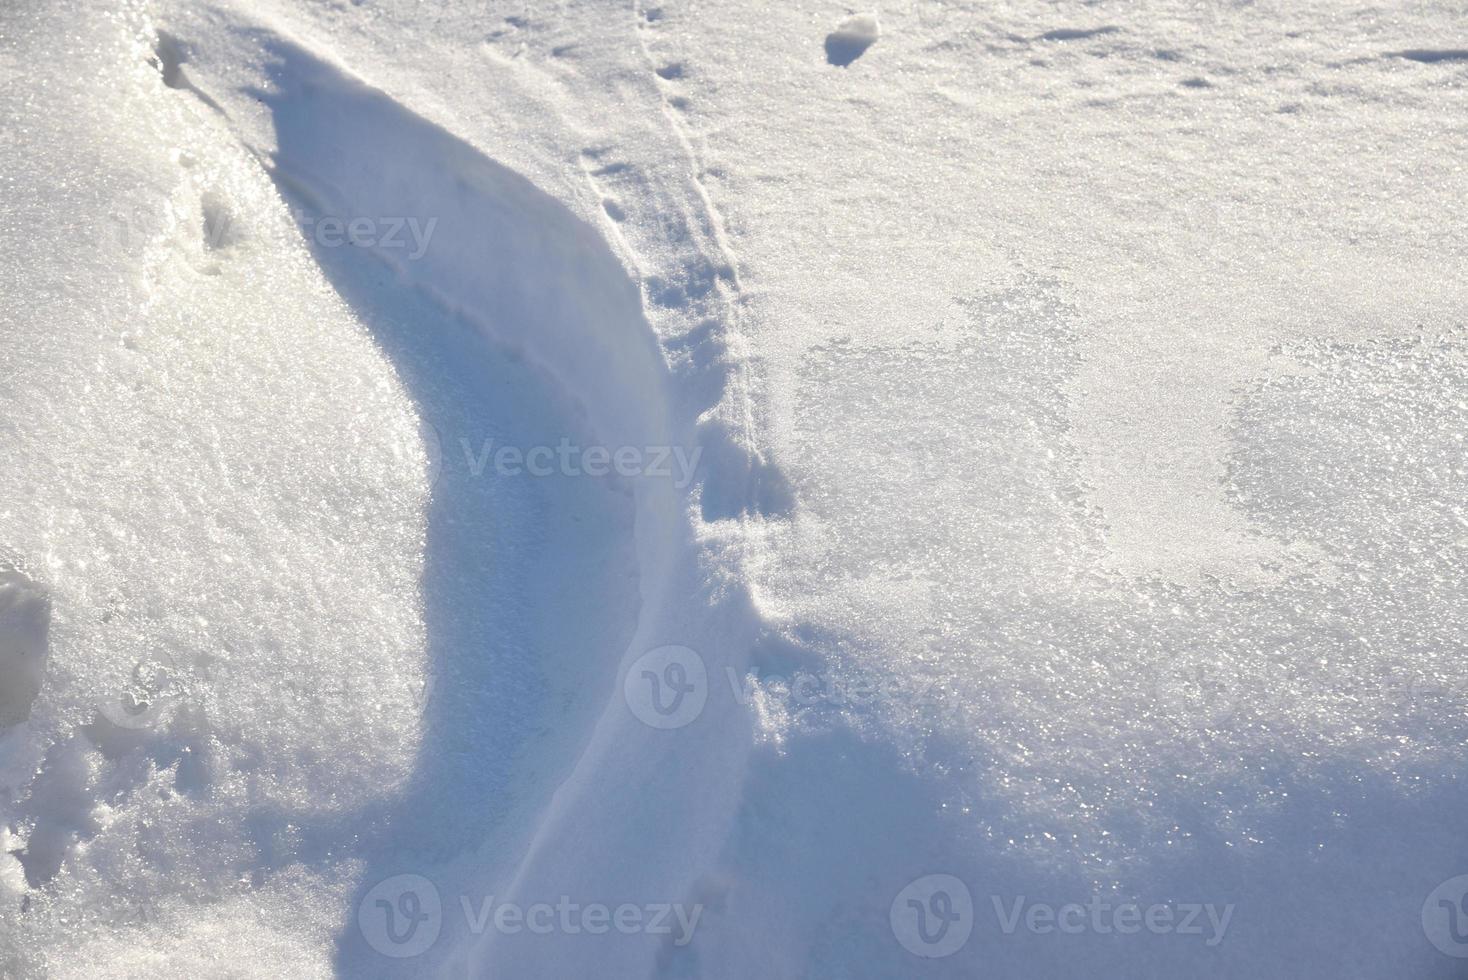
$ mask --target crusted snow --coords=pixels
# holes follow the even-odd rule
[[[915,3],[855,13],[842,5],[524,5],[134,1],[109,10],[59,1],[0,9],[0,452],[0,976],[1329,976],[1454,976],[1467,933],[1468,622],[1465,617],[1468,264],[1460,212],[1468,190],[1463,11],[1442,2],[1384,11],[1330,5]],[[643,927],[516,929],[481,915],[486,903],[697,909],[686,936]],[[556,462],[543,478],[526,474],[524,450],[563,445],[683,460],[688,476]],[[1099,909],[1199,907],[1199,933],[1156,924],[1126,932]],[[1085,910],[1077,930],[1022,917],[1026,904]],[[927,921],[968,897],[939,939]]]

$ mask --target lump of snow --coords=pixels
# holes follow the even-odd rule
[[[31,707],[40,690],[45,667],[50,608],[47,594],[16,568],[0,562],[0,728],[26,720],[30,714]]]
[[[844,19],[825,39],[825,51],[829,64],[845,67],[862,55],[879,38],[879,25],[875,14],[855,14]]]

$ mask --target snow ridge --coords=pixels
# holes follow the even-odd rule
[[[249,37],[268,52],[270,86],[252,93],[269,111],[269,128],[241,124],[241,133],[283,188],[329,216],[404,215],[435,223],[432,240],[419,256],[373,248],[401,284],[546,371],[577,404],[598,441],[609,447],[653,447],[706,463],[690,489],[648,474],[633,480],[638,590],[635,631],[603,710],[572,769],[534,825],[518,867],[508,881],[473,881],[465,890],[527,905],[564,895],[626,897],[672,904],[708,888],[699,878],[714,862],[737,811],[742,774],[754,741],[747,715],[736,702],[719,700],[681,732],[660,731],[641,720],[623,698],[623,677],[643,654],[672,643],[696,650],[711,677],[742,676],[762,627],[741,585],[710,584],[708,559],[697,539],[695,512],[723,518],[762,510],[779,475],[750,456],[749,396],[726,390],[719,411],[745,415],[737,424],[681,417],[663,355],[643,315],[640,294],[598,233],[520,176],[297,42],[256,30]],[[555,962],[570,975],[635,975],[650,970],[667,943],[661,936],[531,936],[488,933],[439,942],[434,956],[482,975],[525,975],[546,963],[546,939],[555,942]],[[657,836],[638,833],[636,802],[649,792],[687,809],[668,823],[677,830]],[[714,289],[730,311],[737,305],[737,283],[726,253]],[[719,242],[717,215],[710,206],[711,238]],[[343,938],[349,950],[360,940],[349,931]]]

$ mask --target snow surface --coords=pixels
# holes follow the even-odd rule
[[[0,450],[0,977],[1013,977],[1458,977],[1468,948],[1468,681],[1464,200],[1468,198],[1468,17],[1458,5],[909,2],[865,12],[830,4],[129,1],[116,5],[51,0],[0,7]],[[677,907],[673,928],[507,928],[476,915],[486,904]],[[552,465],[542,477],[497,462],[496,449],[620,448],[688,467]],[[1198,916],[1118,929],[1122,905]]]
[[[875,14],[856,14],[842,20],[826,38],[825,46],[828,62],[844,68],[863,54],[880,37],[880,28]]]

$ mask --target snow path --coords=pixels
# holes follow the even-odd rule
[[[417,258],[373,249],[417,300],[395,300],[386,287],[361,289],[361,270],[337,269],[344,259],[322,253],[327,272],[365,319],[403,323],[404,344],[429,321],[461,321],[548,374],[548,381],[573,401],[583,426],[605,447],[669,448],[675,459],[695,460],[723,435],[674,416],[665,365],[642,315],[639,294],[595,232],[519,176],[295,43],[260,34],[271,64],[271,88],[258,94],[269,110],[274,145],[256,144],[283,189],[329,216],[411,216],[435,231]],[[711,676],[727,667],[742,677],[759,625],[742,590],[708,585],[702,550],[695,545],[686,490],[660,474],[632,478],[636,570],[635,633],[597,637],[601,660],[561,665],[568,688],[607,698],[587,738],[569,716],[555,719],[556,742],[580,753],[561,778],[541,754],[534,763],[541,786],[561,783],[541,815],[522,813],[535,827],[517,867],[503,880],[504,858],[492,848],[470,868],[440,867],[429,876],[446,896],[498,896],[525,906],[569,894],[590,900],[675,903],[698,891],[700,874],[713,864],[737,807],[737,789],[753,741],[748,715],[733,699],[718,699],[687,729],[673,733],[648,726],[630,710],[612,667],[670,643],[695,647]],[[457,916],[446,916],[447,935],[432,954],[471,964],[476,975],[523,975],[545,961],[548,942],[556,944],[555,960],[574,972],[645,973],[668,941],[665,937],[487,935],[465,948]],[[602,610],[613,623],[627,600],[612,587],[600,596],[579,576],[567,609]],[[648,796],[683,806],[684,813],[662,815],[669,832],[643,836],[624,821],[640,822],[641,801]],[[399,845],[362,884],[363,895],[388,873],[426,873],[422,857]],[[455,781],[452,759],[435,758],[431,727],[418,777],[428,792]],[[382,967],[353,924],[342,936],[343,968]],[[413,812],[428,801],[411,793],[397,819],[422,834]],[[596,562],[569,541],[561,570]],[[512,740],[518,712],[502,720],[496,753]],[[502,821],[491,845],[517,847],[502,837],[523,822]],[[547,516],[545,526],[576,526],[573,514]],[[758,503],[731,504],[741,489],[717,497],[737,511]],[[697,489],[707,496],[716,489],[705,476]],[[455,855],[437,836],[439,859]],[[480,709],[514,698],[513,688]],[[726,460],[738,450],[719,446],[714,452]],[[453,840],[469,845],[461,823]],[[462,597],[444,608],[473,607]],[[391,310],[400,301],[420,309]],[[438,818],[454,826],[454,812]]]

